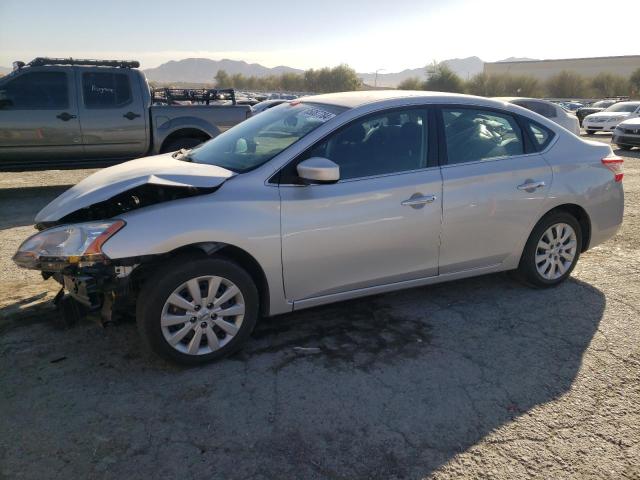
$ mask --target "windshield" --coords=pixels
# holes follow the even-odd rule
[[[603,101],[598,101],[592,104],[591,107],[600,108],[606,108],[614,104],[615,102],[616,101],[612,101],[602,100]]]
[[[287,102],[250,118],[189,152],[188,157],[193,162],[219,166],[240,173],[251,170],[267,162],[294,143],[346,109],[338,106],[300,102]]]
[[[613,105],[609,107],[604,111],[608,112],[626,112],[630,113],[635,111],[640,105],[640,103],[629,103],[623,102],[625,103],[618,103]]]

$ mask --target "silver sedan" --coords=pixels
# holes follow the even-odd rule
[[[25,241],[13,258],[19,266],[37,269],[61,282],[68,294],[61,300],[77,307],[66,311],[100,311],[104,320],[115,320],[122,312],[135,311],[142,339],[161,357],[193,365],[231,354],[246,341],[259,318],[353,298],[502,271],[513,271],[516,277],[535,288],[554,287],[569,277],[581,253],[611,238],[621,225],[623,214],[622,161],[608,145],[582,140],[540,115],[510,103],[470,96],[421,92],[375,91],[320,95],[284,103],[250,119],[194,149],[135,160],[100,171],[79,183],[46,206],[35,219],[39,232]]]

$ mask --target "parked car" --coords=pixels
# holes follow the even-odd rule
[[[0,168],[73,165],[83,162],[114,161],[192,147],[215,136],[246,119],[251,113],[251,106],[233,103],[189,105],[152,105],[152,92],[142,71],[138,70],[138,62],[38,58],[26,65],[20,63],[12,73],[0,79]]]
[[[285,99],[274,99],[272,100],[266,100],[261,102],[257,104],[252,107],[252,112],[254,115],[262,112],[288,101],[290,101]]]
[[[640,147],[640,118],[636,117],[619,123],[614,130],[612,139],[612,143],[617,144],[622,150],[629,150],[634,147]]]
[[[496,97],[496,99],[511,103],[525,108],[541,115],[560,125],[576,135],[580,136],[580,129],[578,121],[575,115],[571,114],[559,105],[545,100],[529,98],[501,97]]]
[[[580,108],[576,110],[576,115],[579,121],[580,126],[582,126],[585,117],[590,114],[599,112],[604,110],[612,105],[619,102],[619,100],[613,99],[606,99],[595,102],[590,105]]]
[[[63,284],[68,294],[62,302],[102,312],[105,319],[120,311],[135,311],[141,337],[160,356],[187,364],[203,363],[229,354],[245,343],[260,316],[280,314],[337,301],[506,270],[535,287],[553,287],[569,277],[581,253],[613,237],[623,219],[622,159],[613,155],[610,145],[584,140],[529,110],[486,98],[431,92],[368,91],[319,95],[280,105],[248,120],[192,150],[139,159],[105,169],[91,175],[48,204],[35,218],[40,232],[24,241],[13,258],[19,266],[39,270]]]
[[[619,102],[600,112],[594,113],[587,116],[583,121],[583,126],[588,134],[593,134],[598,131],[612,132],[618,124],[627,119],[634,118],[640,116],[640,102]]]

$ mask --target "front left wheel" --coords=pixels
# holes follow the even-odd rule
[[[138,329],[143,340],[153,352],[168,360],[189,365],[205,363],[227,356],[239,349],[251,334],[258,317],[258,293],[255,284],[249,274],[237,264],[224,258],[198,258],[186,262],[182,261],[171,262],[156,272],[140,291],[137,303],[137,317]]]

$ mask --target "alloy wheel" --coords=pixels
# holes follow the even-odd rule
[[[217,276],[200,276],[189,280],[177,287],[165,301],[160,320],[163,335],[168,344],[181,353],[192,355],[203,355],[211,353],[225,346],[236,336],[243,322],[245,311],[245,302],[240,289],[228,279]]]
[[[572,227],[565,223],[558,223],[549,227],[542,235],[537,245],[535,256],[535,263],[537,271],[545,280],[555,280],[563,276],[570,268],[575,259],[577,248],[577,237],[576,233]]]

